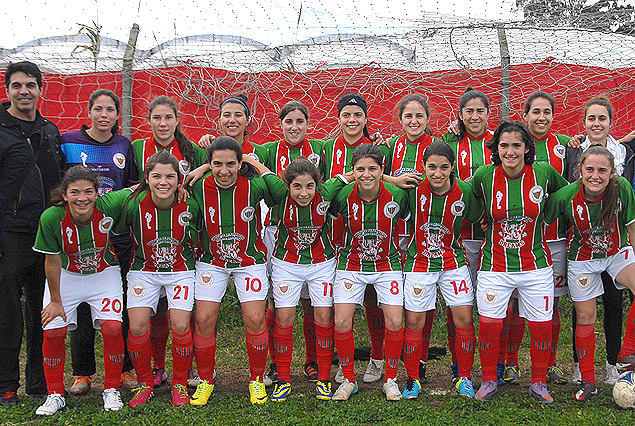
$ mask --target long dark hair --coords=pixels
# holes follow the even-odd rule
[[[303,156],[299,156],[292,160],[289,164],[284,173],[284,178],[288,185],[291,185],[292,181],[297,177],[303,175],[309,175],[315,182],[317,186],[321,183],[321,174],[319,170],[315,165],[315,164]]]
[[[89,98],[88,110],[91,110],[95,102],[99,97],[104,96],[110,97],[114,103],[118,115],[120,112],[120,103],[119,99],[113,91],[105,89],[98,89],[91,94]],[[111,133],[114,135],[119,133],[119,124],[118,119],[114,121],[116,122],[111,129]]]
[[[84,180],[88,181],[92,183],[96,192],[98,191],[99,183],[97,174],[87,167],[80,165],[76,165],[67,170],[59,185],[52,190],[50,194],[50,199],[51,205],[58,206],[65,206],[66,202],[63,198],[63,194],[65,194],[69,185],[77,181]]]
[[[502,160],[500,159],[498,146],[502,135],[506,133],[518,133],[522,141],[529,150],[524,156],[524,164],[529,165],[533,164],[535,155],[535,144],[532,136],[526,125],[518,121],[502,121],[496,129],[492,138],[492,140],[487,143],[487,147],[491,150],[491,159],[493,164],[497,166],[502,165]]]
[[[129,201],[136,198],[143,192],[148,190],[149,186],[147,182],[149,175],[155,167],[156,165],[160,164],[171,165],[177,173],[179,183],[181,179],[179,168],[179,161],[175,156],[166,150],[161,150],[148,158],[144,170],[144,179],[142,179],[139,185],[129,197],[125,204],[127,205]]]
[[[229,136],[220,136],[215,139],[206,150],[208,163],[211,163],[212,155],[216,150],[230,150],[235,152],[237,160],[242,163],[239,172],[239,174],[247,178],[251,178],[258,175],[256,169],[250,164],[242,161],[243,155],[241,146],[235,139]]]
[[[488,97],[482,91],[476,90],[468,86],[459,100],[459,114],[461,114],[463,109],[468,101],[475,99],[479,99],[482,101],[488,112],[490,111],[490,105]],[[459,140],[463,137],[467,131],[465,124],[462,119],[458,119],[459,133]]]
[[[616,176],[615,172],[604,191],[604,198],[602,202],[602,208],[599,220],[603,227],[603,232],[608,232],[613,224],[614,216],[619,204],[620,192],[620,187],[617,174]],[[587,158],[591,155],[604,155],[609,161],[611,169],[612,171],[615,166],[615,160],[613,154],[607,149],[600,145],[594,145],[590,147],[581,155],[579,164],[581,168]],[[581,181],[581,176],[579,181]]]
[[[179,122],[175,129],[174,136],[177,141],[179,150],[188,163],[193,167],[194,166],[193,162],[195,149],[194,149],[193,145],[181,131]],[[177,119],[179,116],[176,104],[171,98],[162,95],[155,98],[148,106],[148,117],[150,120],[153,109],[157,106],[162,105],[169,106],[173,111]]]
[[[401,99],[398,105],[398,116],[401,121],[404,110],[409,103],[413,102],[417,103],[423,107],[429,120],[430,118],[431,113],[429,105],[427,99],[422,95],[417,93],[413,93],[405,96]],[[432,131],[429,126],[429,121],[424,132],[425,133],[431,136],[432,135]]]

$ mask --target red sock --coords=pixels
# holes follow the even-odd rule
[[[396,331],[392,330],[386,329],[385,334],[386,343],[385,354],[385,380],[392,378],[396,378],[401,354],[402,354],[404,338],[404,332],[403,327]]]
[[[176,384],[187,385],[187,379],[188,371],[191,365],[194,343],[191,329],[188,329],[184,334],[178,334],[172,331],[172,347],[173,369],[173,373],[172,386]]]
[[[549,358],[551,350],[552,330],[552,320],[541,322],[528,321],[531,335],[531,339],[530,354],[532,366],[532,383],[545,382],[548,369]]]
[[[455,348],[456,348],[456,330],[453,319],[451,308],[448,306],[446,310],[446,323],[447,335],[448,347],[450,350],[452,358],[452,363],[458,362],[458,360]]]
[[[246,332],[246,344],[250,367],[250,382],[255,380],[258,378],[261,382],[265,370],[267,359],[267,349],[269,337],[269,334],[266,329],[261,333],[256,335]]]
[[[52,329],[44,331],[43,354],[43,364],[48,392],[49,394],[56,393],[64,396],[64,371],[66,351],[65,342],[67,327]]]
[[[345,378],[351,382],[355,382],[354,365],[354,355],[355,345],[353,331],[352,327],[348,331],[340,332],[336,329],[334,331],[335,346],[337,350],[341,367]]]
[[[497,359],[500,349],[500,342],[501,331],[503,327],[503,319],[496,319],[487,317],[480,315],[479,320],[479,333],[478,337],[479,345],[479,352],[481,363],[483,375],[482,381],[497,380]]]
[[[475,354],[476,339],[474,326],[473,325],[467,328],[456,327],[456,346],[455,350],[457,355],[459,368],[459,376],[471,378],[471,371],[473,366]]]
[[[631,306],[627,315],[626,327],[625,328],[625,333],[619,357],[620,358],[635,354],[635,301]]]
[[[507,307],[506,316],[503,320],[503,325],[500,334],[500,343],[498,357],[497,361],[504,364],[506,360],[506,356],[508,343],[509,339],[510,320],[511,314],[511,308]],[[480,337],[480,331],[479,334]]]
[[[517,367],[519,364],[519,350],[523,340],[525,331],[525,318],[520,317],[518,313],[511,312],[509,326],[509,333],[506,356],[507,364],[514,362]]]
[[[316,335],[315,320],[313,312],[304,311],[303,329],[305,340],[306,353],[305,362],[306,363],[317,360],[316,349]]]
[[[124,355],[124,345],[122,331],[122,322],[114,320],[106,320],[101,322],[101,330],[103,341],[104,368],[105,372],[104,385],[104,389],[119,388],[120,384]]]
[[[329,324],[323,325],[316,322],[315,324],[316,336],[316,354],[318,365],[318,380],[330,380],[330,375],[333,356],[334,342],[333,331],[334,323],[332,320]]]
[[[595,330],[594,324],[589,324],[585,325],[577,324],[576,327],[575,338],[576,348],[582,380],[595,384],[595,375],[594,356],[596,343]]]
[[[199,377],[203,380],[206,380],[209,384],[214,383],[213,376],[215,365],[216,339],[216,333],[206,336],[200,336],[193,332],[194,350]]]
[[[139,384],[144,383],[146,386],[153,387],[153,378],[151,366],[151,355],[152,351],[150,335],[149,331],[140,336],[135,336],[130,333],[129,332],[127,341],[131,359],[135,369]]]
[[[384,359],[384,346],[385,328],[384,317],[382,309],[377,306],[366,306],[366,318],[371,340],[371,352],[370,357],[373,359]]]
[[[561,327],[561,322],[559,310],[554,312],[552,322],[552,340],[550,357],[549,362],[549,366],[554,366],[556,363],[557,351],[559,342]]]
[[[426,317],[424,326],[422,330],[421,356],[421,361],[427,362],[428,358],[428,353],[430,342],[431,332],[434,320],[435,310],[431,310],[426,312]]]
[[[270,305],[267,310],[265,319],[266,323],[266,328],[269,334],[269,340],[268,344],[269,352],[269,356],[272,363],[276,362],[274,349],[273,344],[273,336],[275,324],[275,311],[272,307],[270,302]]]
[[[422,335],[422,330],[412,330],[406,327],[404,331],[404,343],[403,347],[404,361],[404,365],[406,369],[408,377],[415,379],[419,377],[419,365],[421,357],[422,343],[421,345]]]
[[[165,368],[166,350],[170,329],[168,315],[160,317],[150,317],[150,335],[152,350],[153,368]]]
[[[290,371],[293,348],[293,324],[285,327],[282,326],[276,321],[273,334],[274,350],[277,368],[278,369],[279,379],[290,383]]]

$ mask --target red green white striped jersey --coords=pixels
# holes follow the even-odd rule
[[[153,136],[145,139],[138,139],[131,143],[135,154],[135,159],[139,169],[139,176],[144,176],[143,172],[148,159],[153,155],[163,150],[167,150],[179,160],[179,170],[183,180],[190,171],[200,166],[206,162],[206,151],[193,143],[194,151],[194,155],[192,160],[193,164],[190,164],[179,150],[177,139],[173,139],[171,143],[165,147],[155,141]]]
[[[407,221],[410,216],[407,195],[402,189],[388,183],[380,182],[380,191],[377,198],[369,202],[363,201],[359,196],[357,190],[357,182],[346,185],[339,193],[334,200],[332,209],[334,213],[343,216],[346,224],[346,237],[345,242],[339,253],[338,269],[343,270],[362,272],[372,272],[401,271],[400,254],[395,244],[396,224],[399,217]]]
[[[468,264],[461,240],[461,229],[464,219],[474,223],[479,220],[483,214],[483,208],[479,200],[475,197],[469,184],[455,179],[448,193],[438,196],[433,191],[428,179],[424,179],[418,187],[408,190],[412,227],[414,231],[409,243],[406,261],[404,267],[405,272],[436,272],[456,269]]]
[[[265,159],[267,156],[266,152],[262,145],[260,145],[250,142],[245,139],[241,147],[243,155],[248,155],[258,161],[264,164],[263,159]]]
[[[510,178],[505,172],[502,166],[489,165],[483,166],[477,170],[470,183],[476,196],[482,200],[487,217],[488,226],[485,239],[481,248],[480,270],[499,272],[514,272],[534,270],[551,266],[550,254],[544,243],[542,234],[544,209],[547,194],[554,192],[568,183],[554,168],[545,163],[535,162],[531,165],[526,165],[518,177]]]
[[[137,197],[131,198],[125,209],[125,222],[132,227],[134,244],[130,270],[149,272],[174,272],[195,270],[195,257],[192,251],[191,234],[196,234],[200,221],[200,213],[196,201],[190,198],[186,201],[178,201],[169,209],[164,210],[156,207],[152,200],[150,192],[142,192]]]
[[[626,227],[635,221],[635,198],[632,187],[626,178],[618,177],[619,187],[619,204],[614,216],[613,222],[609,231],[603,230],[603,224],[599,223],[604,199],[604,195],[594,202],[586,200],[583,193],[583,186],[581,182],[574,182],[549,197],[545,219],[549,223],[562,216],[566,217],[572,225],[572,229],[569,233],[568,248],[568,259],[578,261],[605,258],[618,253],[620,249],[629,245],[629,237]]]
[[[372,144],[371,140],[363,136],[351,146],[347,143],[341,134],[338,138],[325,141],[322,150],[322,154],[321,169],[325,178],[333,178],[339,174],[343,174],[351,170],[351,160],[353,152],[359,145],[366,144]],[[390,170],[390,151],[386,146],[378,145],[385,157],[385,170]]]
[[[125,189],[108,193],[98,197],[93,208],[93,214],[89,223],[83,226],[77,225],[73,220],[68,206],[53,206],[44,211],[40,218],[39,226],[34,245],[33,250],[47,254],[61,254],[62,268],[70,272],[85,274],[91,274],[103,271],[106,267],[119,265],[110,240],[110,232],[119,218],[125,202],[131,192]]]
[[[204,253],[200,261],[224,268],[231,268],[249,266],[256,264],[264,264],[266,249],[259,233],[260,227],[260,213],[259,204],[261,200],[265,200],[268,205],[273,205],[269,192],[264,181],[260,176],[249,179],[239,175],[234,185],[225,189],[216,185],[213,175],[209,174],[202,179],[196,182],[191,191],[194,198],[200,207],[204,225],[201,234],[202,244]]]

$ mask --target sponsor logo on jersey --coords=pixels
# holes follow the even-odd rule
[[[529,193],[529,197],[531,201],[538,204],[538,203],[542,202],[544,194],[544,190],[541,186],[537,185],[532,188],[531,189]]]
[[[418,171],[416,169],[412,168],[403,167],[398,169],[393,173],[394,178],[395,177],[398,177],[404,174],[409,173],[418,173]]]
[[[88,155],[84,152],[82,151],[80,154],[80,156],[82,160],[82,165],[85,167],[87,167],[86,162],[88,158]],[[114,158],[113,161],[114,163]]]
[[[556,156],[562,159],[564,159],[566,155],[566,147],[563,145],[559,144],[555,146],[554,145],[553,151]]]
[[[311,153],[307,158],[317,167],[319,164],[320,160],[320,156],[316,153]]]
[[[280,167],[282,171],[283,169],[284,171],[287,160],[286,156],[281,156],[280,159]]]
[[[112,227],[114,222],[113,218],[106,216],[100,220],[98,228],[99,228],[99,231],[105,234],[109,232],[110,231]]]
[[[384,215],[392,219],[393,218],[398,214],[400,210],[400,207],[397,202],[391,201],[384,206]]]
[[[346,278],[341,280],[340,285],[341,289],[346,292],[348,293],[352,293],[355,289],[356,285],[354,284],[356,283],[351,280]]]
[[[466,159],[468,155],[468,152],[466,150],[462,150],[460,156],[461,158],[462,166],[467,166]]]
[[[380,230],[374,229],[366,229],[357,232],[354,236],[358,241],[358,248],[360,259],[363,261],[369,261],[374,262],[380,258],[380,254],[383,250],[381,247],[383,241],[387,236],[387,234]]]
[[[330,206],[330,202],[326,201],[321,201],[316,208],[316,212],[321,215],[326,215],[327,212]]]
[[[73,254],[72,257],[74,261],[76,267],[79,271],[84,272],[93,271],[97,270],[102,259],[102,251],[105,249],[101,247],[93,247],[91,248],[87,248],[78,252]]]
[[[144,284],[139,282],[133,284],[130,291],[132,297],[139,298],[143,298],[146,294],[146,288]]]
[[[410,289],[410,294],[413,298],[418,300],[423,298],[426,292],[424,284],[420,282],[417,282],[413,283]]]
[[[182,226],[188,226],[192,218],[192,213],[188,211],[185,211],[180,213],[178,219],[178,223]]]
[[[336,162],[337,164],[341,164],[340,158],[341,159],[343,153],[341,149],[337,149],[336,154]]]
[[[359,207],[357,203],[353,203],[351,209],[353,212],[353,214],[354,220],[358,220],[358,215]]]
[[[188,161],[186,160],[180,160],[178,164],[179,164],[179,169],[180,173],[184,176],[188,175],[190,171],[190,165]]]
[[[250,157],[257,161],[261,161],[260,160],[257,154],[252,152],[253,153],[246,154]]]
[[[251,206],[246,206],[241,212],[241,217],[245,222],[249,222],[250,221],[254,218],[255,214],[255,208]]]
[[[524,246],[526,242],[522,239],[528,234],[524,231],[528,222],[533,222],[532,218],[524,216],[515,216],[513,217],[505,218],[497,221],[501,226],[501,230],[498,234],[502,237],[499,241],[500,245],[506,248],[512,248],[516,249]]]
[[[245,238],[243,235],[236,233],[227,233],[225,234],[218,234],[211,238],[211,241],[217,242],[217,249],[219,256],[224,262],[233,263],[241,263],[242,259],[239,255],[240,249],[238,243]]]
[[[65,231],[68,241],[69,244],[73,244],[72,238],[73,234],[73,229],[67,226]]]
[[[461,200],[457,200],[452,204],[451,209],[452,214],[456,216],[462,216],[465,209],[465,203]]]
[[[585,290],[588,288],[591,283],[591,281],[590,277],[586,274],[581,274],[576,277],[576,284],[580,289]]]
[[[491,289],[486,289],[484,293],[483,294],[483,299],[486,304],[490,305],[494,305],[498,302],[499,296],[497,291],[493,289],[489,288]]]
[[[576,211],[581,221],[585,220],[584,219],[583,215],[584,209],[581,204],[576,206]]]
[[[147,212],[145,214],[146,225],[149,231],[150,229],[151,231],[151,222],[153,218],[151,213]]]
[[[214,208],[210,206],[208,210],[209,216],[210,216],[210,220],[212,224],[215,224],[214,217],[215,213],[215,209]]]
[[[120,169],[124,169],[126,161],[125,155],[122,153],[115,153],[112,160],[116,167]]]
[[[614,243],[611,237],[614,230],[612,227],[607,233],[602,226],[598,226],[584,231],[582,232],[587,235],[588,243],[591,247],[591,252],[594,254],[604,254],[608,253],[611,249]]]
[[[427,198],[425,194],[421,194],[420,199],[420,210],[423,212],[425,209],[425,205],[427,201]]]
[[[503,198],[504,194],[500,191],[497,191],[496,194],[496,205],[498,210],[502,209],[501,202]]]
[[[301,227],[293,227],[288,229],[289,233],[292,237],[295,246],[299,251],[307,249],[312,245],[316,238],[317,234],[321,227],[317,226],[303,226]]]
[[[151,258],[158,267],[163,267],[163,268],[172,266],[176,262],[177,249],[179,241],[171,237],[159,237],[159,238],[152,240],[147,243],[148,246],[152,247],[153,251]]]
[[[429,258],[437,258],[442,257],[445,252],[443,245],[443,239],[446,234],[450,234],[450,230],[442,224],[429,222],[422,225],[420,228],[423,232],[422,247],[423,245],[422,254]]]
[[[291,283],[287,281],[281,281],[277,283],[276,288],[277,291],[279,295],[284,297],[288,296],[291,292],[292,288]]]
[[[200,273],[198,280],[200,285],[205,287],[212,286],[214,282],[214,276],[212,272],[210,271],[204,271]]]

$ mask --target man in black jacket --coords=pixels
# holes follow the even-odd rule
[[[40,318],[45,281],[44,256],[32,250],[40,215],[47,206],[49,192],[60,182],[63,158],[59,150],[59,132],[56,125],[41,116],[36,105],[42,90],[42,77],[39,68],[33,63],[25,61],[8,65],[5,75],[5,85],[10,102],[4,102],[0,107],[0,358],[0,405],[11,405],[18,401],[16,393],[20,384],[19,356],[24,326],[20,298],[25,295],[27,352],[26,379],[25,392],[31,395],[47,395],[47,390],[42,361],[43,332]]]

